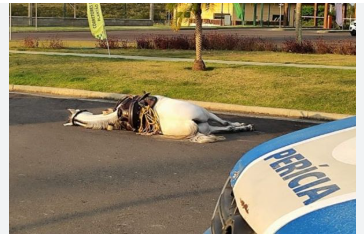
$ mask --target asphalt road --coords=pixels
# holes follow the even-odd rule
[[[270,29],[210,29],[204,30],[204,34],[210,34],[214,33],[225,34],[236,34],[241,36],[254,37],[259,37],[277,42],[282,42],[286,39],[291,38],[295,38],[295,31],[278,31]],[[12,33],[12,40],[22,40],[27,37],[37,38],[41,40],[45,40],[55,36],[63,40],[80,40],[95,41],[90,32],[30,32],[26,33]],[[108,36],[132,41],[143,36],[154,36],[158,35],[165,36],[188,35],[194,35],[194,30],[181,30],[177,32],[170,30],[129,30],[121,31],[108,31]],[[349,32],[331,33],[317,33],[317,30],[303,30],[303,39],[316,40],[320,38],[326,41],[351,40],[355,41],[355,37],[352,37]]]
[[[165,139],[158,136],[151,137],[139,136],[132,132],[89,130],[79,127],[62,127],[68,115],[67,108],[87,109],[98,114],[107,107],[113,107],[113,103],[68,99],[50,98],[10,93],[9,98],[9,154],[10,161],[9,214],[10,220],[9,225],[10,233],[202,233],[209,226],[211,217],[217,198],[230,170],[243,153],[262,142],[277,136],[313,125],[312,123],[225,115],[219,115],[225,119],[256,124],[257,132],[225,134],[226,141],[210,144],[199,144],[183,141]]]

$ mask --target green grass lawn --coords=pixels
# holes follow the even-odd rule
[[[356,56],[348,55],[326,54],[301,54],[278,52],[270,52],[266,51],[262,52],[232,51],[220,51],[213,50],[209,51],[203,51],[203,58],[206,59],[238,61],[253,62],[272,62],[288,64],[305,64],[322,65],[345,66],[356,66]],[[83,53],[102,54],[106,54],[108,50],[95,48],[96,41],[65,41],[64,44],[66,48],[64,49],[52,49],[40,47],[41,48],[25,48],[22,41],[11,41],[9,44],[9,48],[13,50],[26,50],[45,51],[62,52]],[[161,57],[184,58],[195,58],[195,50],[163,50],[141,49],[111,49],[111,55],[127,55],[142,56]],[[43,41],[39,43],[42,45]]]
[[[346,70],[294,68],[253,66],[234,66],[215,64],[208,64],[208,70],[197,72],[191,70],[191,63],[177,62],[166,62],[132,61],[116,59],[96,58],[82,58],[77,57],[9,54],[9,61],[10,65],[9,72],[9,83],[14,84],[59,87],[129,94],[139,94],[146,91],[175,98],[258,106],[306,110],[350,114],[356,114],[356,71]]]

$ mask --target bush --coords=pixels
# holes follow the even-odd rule
[[[314,53],[315,51],[315,49],[312,42],[309,40],[303,40],[301,44],[299,44],[296,40],[292,39],[287,39],[289,40],[284,41],[282,49],[282,51],[286,52],[301,53]]]
[[[29,36],[25,38],[23,44],[24,42],[24,47],[29,48],[37,48],[39,45],[39,39],[37,38],[33,38]]]
[[[202,42],[202,48],[205,50],[232,50],[255,51],[277,51],[278,49],[277,45],[272,42],[271,41],[259,38],[243,37],[237,35],[233,35],[212,33],[213,34],[209,34],[203,35]],[[136,39],[137,49],[161,49],[163,50],[168,49],[195,50],[195,36],[182,36],[168,37],[160,35],[152,38],[144,37]]]
[[[137,49],[154,49],[153,45],[150,39],[146,38],[137,38],[136,41],[136,45]]]
[[[303,40],[302,44],[298,44],[295,39],[289,39],[285,41],[280,45],[271,41],[257,37],[245,37],[234,35],[212,33],[203,35],[202,42],[202,48],[205,50],[224,50],[247,51],[278,51],[308,54],[306,53],[333,54],[356,55],[356,42],[348,40],[346,41],[331,42],[325,41],[321,38],[313,41],[309,40]],[[159,36],[151,37],[146,36],[136,39],[136,47],[139,49],[159,49],[163,50],[168,49],[191,50],[195,50],[195,36],[182,36],[168,37],[160,35]]]
[[[214,33],[212,34],[208,34],[203,37],[203,48],[207,50],[227,50],[250,51],[276,51],[278,46],[271,41],[260,38],[254,37],[242,37],[237,35],[233,35],[221,34]]]
[[[338,54],[349,55],[356,55],[356,42],[349,40],[342,40],[344,41],[339,41],[334,49],[334,53]]]
[[[172,49],[190,50],[196,49],[195,48],[195,39],[194,37],[182,36],[180,37],[172,37],[168,46]]]
[[[315,53],[322,54],[329,54],[334,53],[334,49],[335,45],[331,43],[326,42],[321,38],[316,41],[315,42]]]
[[[62,40],[63,39],[61,39],[56,36],[55,36],[51,38],[48,43],[48,48],[56,49],[60,49],[64,48],[64,44]]]
[[[192,50],[196,49],[195,48],[195,44],[194,37],[190,36],[184,36],[168,37],[160,35],[157,35],[157,36],[150,38],[145,37],[136,39],[137,48],[140,49],[158,49],[162,50],[169,49]]]
[[[282,51],[286,52],[301,53],[306,53],[329,54],[333,54],[352,55],[356,55],[356,41],[346,40],[334,42],[329,42],[325,41],[321,38],[314,41],[304,40],[301,45],[299,44],[293,39],[286,40],[283,44]]]
[[[268,40],[260,38],[248,37],[242,37],[244,38],[240,38],[240,40],[238,44],[237,50],[246,51],[276,51],[278,50],[278,46],[272,42]]]
[[[127,48],[127,41],[121,41],[118,39],[114,37],[110,37],[110,38],[103,40],[97,40],[96,45],[96,47],[101,48],[107,49],[108,48],[107,43],[108,41],[109,45],[109,49],[117,49],[121,48],[126,45]]]
[[[302,16],[313,16],[314,14],[314,8],[313,6],[303,5],[302,8]]]
[[[239,45],[239,39],[237,35],[229,35],[214,33],[210,34],[207,34],[203,36],[203,48],[207,50],[236,50],[238,45]]]
[[[322,54],[333,54],[352,55],[356,55],[356,42],[354,41],[349,40],[345,40],[329,43],[321,39],[320,39],[316,41],[315,42],[315,53]]]

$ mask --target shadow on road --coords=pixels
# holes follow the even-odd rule
[[[171,194],[155,196],[156,197],[146,198],[142,199],[133,201],[125,202],[91,210],[87,211],[80,212],[76,212],[71,214],[63,214],[53,217],[37,221],[32,223],[14,226],[9,228],[9,233],[20,233],[20,231],[30,229],[37,227],[41,227],[45,225],[54,224],[66,221],[71,221],[76,219],[114,211],[119,211],[125,209],[123,208],[128,208],[142,205],[155,204],[159,202],[186,197],[205,195],[204,194],[214,193],[218,194],[221,189],[219,188],[209,188],[203,190],[184,192],[180,192]]]
[[[97,113],[101,113],[105,108],[114,106],[114,104],[109,103],[95,102],[91,102],[78,100],[64,99],[53,99],[36,96],[32,96],[10,93],[9,98],[11,102],[9,100],[9,115],[12,119],[9,119],[9,125],[19,125],[44,123],[57,122],[62,121],[66,122],[69,114],[70,113],[66,110],[70,108],[75,109],[87,109],[93,112]]]

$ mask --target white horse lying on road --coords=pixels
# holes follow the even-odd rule
[[[203,108],[189,102],[173,99],[158,95],[149,97],[149,93],[142,96],[127,96],[118,102],[114,109],[110,109],[102,114],[96,115],[85,110],[80,110],[68,109],[71,113],[68,122],[64,126],[70,126],[74,125],[94,129],[105,129],[109,130],[116,129],[123,129],[133,131],[144,134],[161,134],[167,137],[180,139],[187,138],[193,142],[202,143],[208,143],[226,139],[224,137],[213,135],[222,132],[231,132],[254,131],[254,125],[236,122],[230,122],[222,119]],[[222,126],[212,126],[207,121],[215,121]]]

